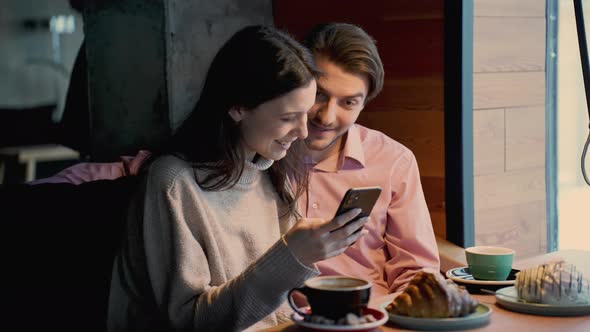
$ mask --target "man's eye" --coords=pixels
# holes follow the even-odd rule
[[[357,105],[357,101],[355,100],[346,100],[345,104],[347,105],[345,106],[353,106]]]

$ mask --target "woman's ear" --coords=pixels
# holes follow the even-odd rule
[[[228,111],[228,113],[233,120],[237,123],[241,121],[244,118],[245,114],[245,110],[243,107],[235,106]]]

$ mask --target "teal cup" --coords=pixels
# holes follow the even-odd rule
[[[514,257],[514,250],[508,248],[488,246],[474,246],[465,249],[466,258],[470,272],[475,279],[482,280],[493,280],[497,281],[506,280],[511,271]]]

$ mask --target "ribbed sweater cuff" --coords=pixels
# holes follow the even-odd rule
[[[272,280],[281,281],[288,285],[294,285],[297,287],[303,284],[304,281],[312,277],[319,275],[321,273],[314,267],[310,267],[303,264],[295,257],[287,246],[284,241],[279,240],[267,251],[266,258],[258,267],[262,270],[268,269],[269,272],[272,271]]]
[[[241,281],[245,284],[244,290],[241,294],[240,302],[244,304],[242,317],[238,319],[238,326],[247,326],[253,322],[269,314],[278,308],[286,299],[287,292],[293,288],[301,287],[305,280],[320,274],[319,270],[302,265],[292,254],[282,240],[279,240],[261,257],[257,260],[245,274],[245,278]]]

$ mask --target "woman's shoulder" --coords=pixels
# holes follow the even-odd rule
[[[149,168],[149,178],[153,180],[156,183],[170,187],[178,180],[176,179],[189,175],[192,179],[194,176],[194,170],[188,162],[174,155],[162,155],[153,161]]]

